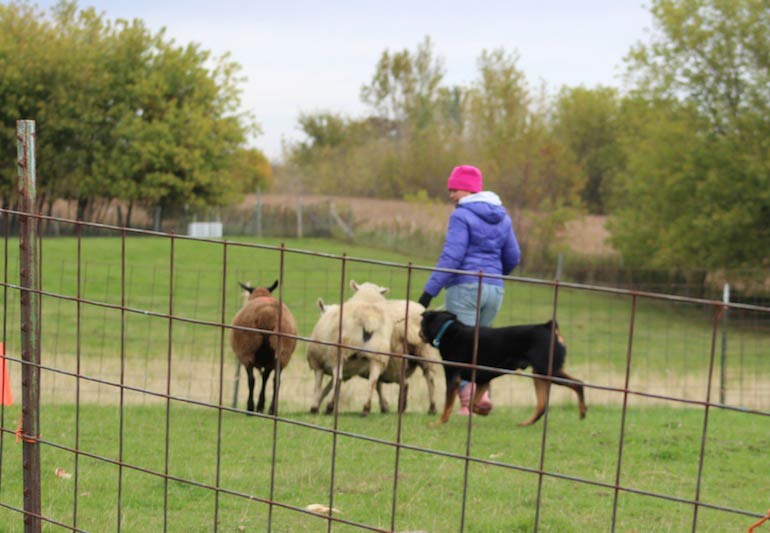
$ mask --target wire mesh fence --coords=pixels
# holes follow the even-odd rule
[[[8,531],[22,531],[24,515],[21,445],[38,446],[41,454],[41,521],[48,527],[77,531],[129,530],[434,531],[585,530],[724,530],[751,525],[770,507],[765,472],[770,406],[770,323],[766,307],[520,277],[505,277],[505,302],[495,325],[541,323],[555,317],[568,348],[566,367],[584,382],[589,411],[580,422],[571,390],[552,387],[545,417],[534,426],[518,428],[535,405],[532,370],[506,371],[492,383],[493,412],[488,416],[458,417],[438,427],[429,412],[429,391],[418,372],[409,379],[407,410],[359,416],[368,390],[366,380],[354,377],[340,386],[337,407],[331,415],[310,414],[314,382],[304,356],[319,315],[318,298],[335,305],[350,297],[349,281],[371,281],[391,289],[387,297],[416,299],[431,267],[233,240],[202,239],[58,219],[59,226],[72,225],[71,236],[39,240],[40,289],[21,287],[18,240],[6,232],[4,241],[3,334],[10,391],[16,402],[0,410],[0,521]],[[245,411],[246,377],[229,346],[230,320],[245,303],[237,282],[266,285],[280,279],[279,297],[298,320],[297,349],[280,378],[277,416]],[[22,382],[20,295],[26,292],[40,296],[40,434],[31,436],[20,426]],[[445,401],[440,359],[435,361],[439,410]],[[381,387],[392,407],[398,404],[399,383]],[[8,220],[22,213],[8,210],[0,212]]]

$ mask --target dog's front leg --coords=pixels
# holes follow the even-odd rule
[[[572,381],[573,383],[564,383],[558,382],[556,383],[574,390],[578,397],[580,419],[585,419],[587,408],[585,403],[583,382],[569,375],[561,369],[553,373],[558,377]]]
[[[528,426],[539,420],[545,412],[548,399],[548,397],[551,381],[546,379],[535,377],[533,381],[535,389],[537,401],[537,405],[534,414],[526,421],[519,424],[519,426]]]
[[[447,380],[447,384],[444,410],[439,420],[440,424],[446,423],[449,419],[452,412],[455,399],[459,390],[460,382],[460,377],[458,373],[451,378]]]

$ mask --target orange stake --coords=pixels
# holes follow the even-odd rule
[[[770,510],[768,510],[767,515],[755,523],[750,526],[748,530],[748,533],[753,533],[755,529],[762,525],[766,521],[770,520]]]
[[[0,382],[0,405],[12,405],[13,402],[10,384],[10,380],[7,363],[5,357],[4,343],[0,342]]]

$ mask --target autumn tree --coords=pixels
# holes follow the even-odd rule
[[[626,257],[641,265],[705,268],[745,267],[770,264],[770,223],[770,56],[770,10],[763,0],[657,0],[651,3],[656,29],[650,42],[636,46],[628,56],[630,78],[635,82],[637,103],[628,118],[636,126],[627,130],[628,171],[617,192],[625,198],[614,228],[614,243]]]

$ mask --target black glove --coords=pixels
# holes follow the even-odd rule
[[[418,301],[421,305],[427,309],[432,299],[432,297],[429,293],[425,292],[424,291]]]

